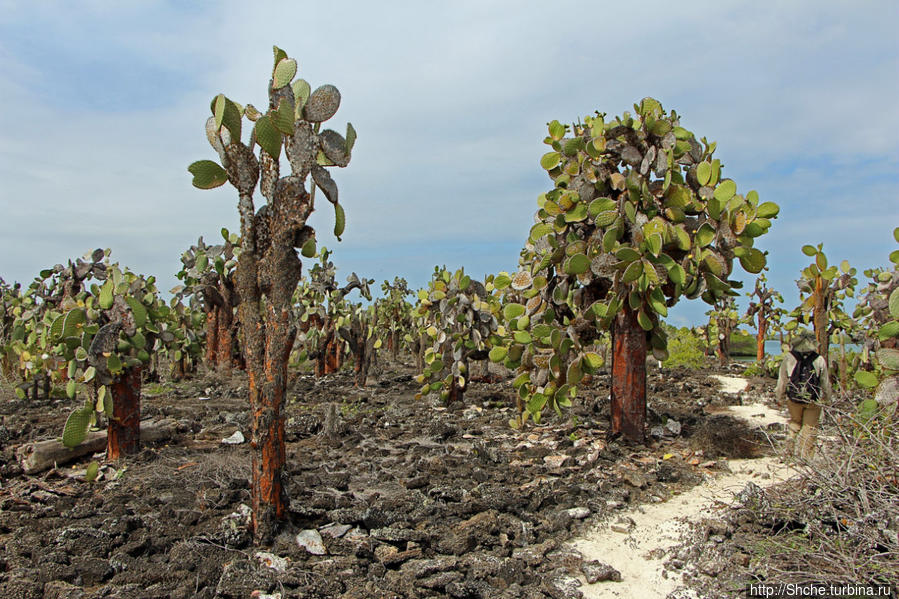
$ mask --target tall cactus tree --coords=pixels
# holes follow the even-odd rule
[[[720,365],[725,366],[729,363],[731,338],[740,321],[734,298],[730,296],[726,296],[715,302],[712,310],[706,312],[710,319],[707,330],[716,332],[716,352],[718,356]]]
[[[375,280],[367,279],[360,279],[354,271],[347,279],[347,285],[339,287],[336,281],[336,266],[329,259],[332,252],[323,246],[318,254],[319,262],[310,269],[308,280],[302,284],[295,295],[295,304],[300,313],[300,324],[308,357],[315,359],[315,376],[319,377],[338,371],[343,361],[344,342],[338,329],[353,311],[345,298],[355,289],[359,289],[361,295],[367,300],[371,300],[370,285]]]
[[[899,248],[890,253],[889,258],[892,263],[892,270],[878,268],[866,270],[864,274],[871,279],[863,290],[854,315],[866,330],[868,340],[863,352],[868,356],[874,354],[875,359],[867,364],[871,370],[858,370],[855,375],[856,382],[864,388],[876,388],[874,399],[880,404],[895,411],[896,402],[899,397]],[[899,227],[893,230],[894,241],[899,242]]]
[[[428,289],[419,292],[419,302],[415,310],[423,318],[421,336],[425,340],[424,363],[423,370],[415,380],[423,385],[417,397],[439,392],[441,399],[448,403],[462,400],[470,378],[469,366],[471,361],[487,360],[499,326],[500,307],[498,296],[488,291],[486,285],[472,279],[460,269],[451,274],[447,269],[435,267]]]
[[[221,232],[224,244],[207,245],[202,237],[181,256],[182,270],[175,276],[185,284],[171,291],[181,297],[190,297],[190,301],[198,303],[206,315],[206,331],[205,338],[207,367],[228,373],[232,366],[235,350],[234,311],[240,300],[235,288],[235,271],[240,248],[238,236],[223,228]]]
[[[365,308],[358,304],[352,304],[347,315],[339,320],[337,326],[339,336],[347,342],[354,361],[354,385],[361,388],[365,386],[369,371],[375,354],[375,350],[381,347],[382,342],[376,333],[377,325],[377,313],[374,306]]]
[[[335,235],[339,240],[345,228],[345,213],[338,201],[338,189],[325,166],[347,167],[356,135],[351,125],[347,125],[346,137],[330,129],[321,131],[321,124],[336,114],[341,98],[336,86],[324,85],[313,91],[304,79],[296,79],[297,62],[275,46],[273,71],[268,87],[269,105],[264,113],[249,104],[245,108],[219,93],[213,100],[205,131],[222,164],[201,160],[190,165],[194,186],[205,189],[231,182],[239,196],[241,251],[237,265],[236,286],[241,302],[237,313],[242,330],[252,416],[252,498],[254,541],[258,544],[269,543],[288,512],[282,478],[285,458],[283,409],[287,382],[287,364],[297,331],[292,321],[292,298],[301,277],[301,261],[296,251],[313,239],[314,231],[306,222],[314,207],[314,195],[306,191],[306,181],[309,175],[335,208]],[[243,116],[254,122],[247,145],[241,141]],[[280,158],[283,147],[292,173],[280,176]],[[257,210],[253,199],[257,183],[267,203]]]
[[[398,358],[400,342],[407,333],[411,331],[411,314],[412,306],[404,299],[412,293],[408,288],[408,282],[403,278],[395,277],[393,284],[383,281],[381,288],[384,295],[376,301],[377,312],[379,317],[377,320],[379,328],[383,330],[383,335],[386,339],[387,349],[395,362]]]
[[[107,264],[104,271],[105,279],[101,286],[92,285],[90,292],[79,293],[77,303],[67,299],[62,304],[66,312],[55,318],[50,328],[50,338],[55,345],[54,353],[65,361],[68,367],[67,394],[73,399],[81,386],[96,389],[96,399],[90,394],[83,407],[72,412],[66,422],[62,436],[63,444],[70,447],[80,444],[85,438],[89,424],[95,420],[95,412],[103,412],[108,418],[107,445],[107,459],[114,460],[137,452],[140,447],[140,395],[142,371],[150,364],[152,356],[176,338],[168,329],[169,307],[159,298],[154,276],[144,277],[114,264]]]
[[[755,238],[766,232],[780,209],[772,202],[760,204],[757,192],[738,195],[735,181],[722,177],[720,160],[712,158],[716,145],[681,127],[677,113],[665,111],[658,101],[647,97],[630,113],[606,122],[605,114],[597,113],[570,127],[553,120],[545,143],[553,148],[540,159],[555,185],[538,199],[538,211],[520,262],[520,272],[540,284],[527,307],[531,327],[546,323],[562,333],[549,335],[548,361],[521,362],[533,374],[523,394],[536,407],[568,399],[576,386],[568,382],[569,370],[578,378],[593,363],[586,344],[578,351],[579,341],[595,338],[597,329],[612,328],[612,430],[634,440],[643,440],[646,405],[645,357],[649,346],[664,359],[666,342],[659,319],[682,295],[712,303],[734,292],[739,283],[730,279],[734,257],[751,273],[760,272],[767,261],[764,253],[752,246]]]
[[[819,353],[829,361],[829,347],[831,335],[839,331],[847,331],[853,328],[852,318],[843,310],[844,299],[854,297],[854,291],[857,284],[856,269],[845,260],[841,262],[840,266],[830,265],[823,251],[823,243],[816,246],[808,245],[802,246],[802,253],[814,259],[813,263],[802,270],[800,278],[796,281],[800,294],[800,305],[790,313],[794,320],[787,324],[788,328],[795,329],[801,320],[807,321],[811,318]]]
[[[775,304],[784,302],[781,294],[768,286],[767,278],[763,271],[756,279],[754,290],[746,295],[751,299],[745,316],[750,323],[754,318],[757,323],[757,352],[756,357],[759,364],[763,363],[765,359],[765,351],[764,344],[770,329],[778,323],[786,311]]]

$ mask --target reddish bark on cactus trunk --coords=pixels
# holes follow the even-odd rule
[[[612,430],[613,434],[621,434],[634,441],[643,442],[646,414],[646,369],[647,341],[646,332],[640,326],[637,319],[637,312],[626,306],[615,316],[612,328],[612,357],[611,410]]]
[[[217,323],[218,332],[216,354],[216,368],[225,373],[230,373],[232,365],[233,341],[232,327],[233,317],[233,309],[227,300],[224,305],[217,308]]]
[[[206,336],[205,341],[206,345],[205,358],[208,369],[214,369],[216,362],[216,356],[218,345],[218,309],[214,307],[212,310],[206,313]]]
[[[113,405],[113,417],[109,420],[107,435],[107,460],[116,460],[125,455],[136,453],[140,448],[140,411],[141,367],[127,368],[122,374],[117,377],[110,387]]]
[[[765,350],[764,346],[767,329],[767,321],[763,316],[761,309],[758,314],[757,352],[757,361],[760,363],[764,361],[765,355]]]
[[[464,393],[464,389],[460,387],[457,380],[453,377],[453,381],[450,386],[449,393],[447,400],[447,404],[451,404],[455,402],[463,402]]]
[[[813,316],[813,327],[818,349],[818,353],[829,363],[829,342],[827,330],[827,310],[824,286],[824,280],[822,276],[817,276],[815,282]]]

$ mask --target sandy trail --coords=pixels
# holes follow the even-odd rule
[[[638,506],[616,516],[581,538],[573,541],[572,545],[588,559],[594,559],[612,566],[621,572],[622,582],[602,582],[591,585],[584,583],[580,590],[587,599],[611,598],[626,599],[646,599],[663,598],[682,587],[682,581],[676,572],[670,571],[664,576],[664,562],[669,556],[654,558],[647,554],[657,549],[666,550],[678,544],[679,537],[691,521],[715,517],[716,513],[730,505],[736,494],[751,480],[762,488],[789,479],[792,473],[777,457],[764,457],[756,459],[730,460],[728,464],[731,472],[721,474],[663,503]],[[773,422],[785,423],[786,419],[777,411],[760,404],[718,408],[717,413],[727,413],[744,420],[755,426],[766,426]],[[749,383],[743,378],[715,376],[722,382],[722,392],[739,393]],[[612,525],[624,516],[632,519],[636,525],[627,535],[611,529]],[[680,590],[678,597],[698,597],[691,590]]]

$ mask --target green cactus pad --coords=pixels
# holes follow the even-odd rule
[[[272,123],[279,132],[285,135],[293,135],[294,131],[295,114],[294,105],[290,103],[288,98],[281,98],[277,110],[272,110],[270,116]]]
[[[90,423],[92,412],[82,408],[73,411],[69,416],[64,426],[62,437],[62,441],[63,445],[70,448],[74,448],[80,444],[85,440]]]
[[[200,189],[212,189],[220,186],[228,180],[227,173],[222,167],[213,161],[205,160],[193,162],[187,169],[194,176],[192,182],[194,186]]]
[[[241,110],[235,103],[220,93],[214,100],[214,115],[216,126],[219,127],[224,126],[230,133],[232,142],[236,142],[240,140],[241,130]]]
[[[297,64],[295,60],[290,58],[280,58],[274,69],[272,84],[273,89],[279,89],[289,84],[297,73]]]
[[[355,144],[357,137],[357,133],[351,123],[347,123],[346,134],[345,138],[346,142],[346,154],[350,155]]]
[[[52,323],[50,329],[50,340],[57,341],[61,339],[63,335],[64,323],[66,317],[65,313],[55,318]]]
[[[565,262],[563,268],[567,274],[576,275],[582,274],[588,271],[590,267],[590,261],[584,253],[576,253],[568,258]]]
[[[776,203],[772,202],[766,202],[758,206],[757,213],[757,217],[762,218],[773,218],[777,216],[779,212],[780,208]]]
[[[494,346],[489,352],[489,359],[493,362],[498,363],[503,361],[506,357],[508,353],[508,348],[501,346]]]
[[[111,374],[116,375],[122,372],[123,366],[121,361],[119,357],[116,353],[110,353],[107,359],[107,369]]]
[[[260,147],[274,159],[278,160],[280,156],[282,141],[282,135],[272,122],[270,115],[266,115],[261,117],[256,121],[254,129],[256,141],[259,143]]]
[[[741,265],[747,272],[755,274],[760,273],[764,268],[766,264],[766,258],[763,252],[755,248],[749,248],[746,252],[739,256],[739,258]]]
[[[888,370],[899,371],[899,350],[891,348],[882,348],[876,351],[877,358],[883,368]]]
[[[550,170],[554,168],[560,164],[561,160],[561,154],[558,152],[550,152],[545,154],[541,157],[540,162],[541,167],[546,170]]]
[[[311,94],[311,87],[308,82],[303,79],[298,79],[293,82],[292,87],[295,100],[295,109],[297,119],[302,118],[302,111]]]
[[[526,309],[524,305],[516,303],[508,303],[503,308],[503,314],[506,320],[510,321],[523,315]]]
[[[113,281],[110,279],[107,280],[100,289],[98,300],[100,307],[105,310],[111,308],[114,300],[113,287]]]
[[[334,204],[335,210],[335,219],[334,234],[338,241],[340,241],[345,228],[346,220],[344,209],[340,204],[336,203]]]
[[[736,183],[732,180],[728,179],[721,182],[715,189],[714,196],[718,201],[724,203],[730,200],[736,192]]]
[[[135,325],[140,328],[144,326],[147,321],[148,315],[146,307],[136,298],[129,296],[124,299],[131,309],[131,310]]]

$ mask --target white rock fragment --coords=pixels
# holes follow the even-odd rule
[[[583,519],[590,515],[590,509],[586,507],[573,507],[565,511],[569,517],[573,519]]]
[[[327,552],[322,538],[318,531],[313,529],[308,529],[300,532],[296,537],[296,541],[298,545],[312,555],[325,555]]]
[[[255,555],[256,559],[264,566],[268,567],[280,573],[286,571],[288,564],[287,559],[268,552],[259,551]]]
[[[232,445],[241,444],[245,442],[245,438],[243,434],[238,430],[233,433],[232,435],[226,438],[222,439],[222,444],[228,444]]]

